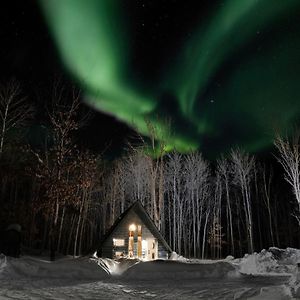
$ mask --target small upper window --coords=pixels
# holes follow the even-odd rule
[[[125,244],[125,240],[123,239],[113,239],[113,245],[117,247],[124,246]]]

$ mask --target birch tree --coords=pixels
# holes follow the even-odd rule
[[[164,228],[163,229],[164,209],[164,193],[165,195],[164,186],[164,157],[166,153],[165,148],[165,143],[168,138],[169,131],[167,130],[162,131],[161,127],[153,125],[155,124],[146,118],[145,121],[145,126],[147,129],[150,142],[146,142],[142,136],[138,135],[139,140],[141,145],[138,147],[134,147],[129,144],[129,148],[134,152],[138,152],[144,154],[139,158],[142,158],[144,166],[148,172],[146,180],[149,188],[150,194],[150,198],[145,205],[148,212],[151,217],[156,225],[163,234]],[[167,122],[162,122],[165,123],[164,129],[169,127],[170,124]],[[159,141],[158,141],[157,137],[160,137]]]
[[[238,149],[231,151],[232,170],[233,176],[233,180],[234,184],[240,188],[242,195],[243,205],[245,217],[246,228],[248,244],[248,250],[251,254],[254,251],[253,226],[252,210],[251,195],[250,185],[253,174],[253,169],[255,165],[254,157],[250,156],[249,154],[245,153]]]
[[[273,175],[273,170],[271,166],[268,172],[264,163],[261,167],[260,166],[260,171],[262,178],[262,183],[264,194],[264,203],[266,207],[268,214],[268,220],[270,231],[271,243],[273,247],[275,244],[274,240],[273,225],[273,220],[271,208],[271,186]]]
[[[189,203],[191,211],[192,233],[193,255],[196,256],[200,256],[201,243],[200,238],[201,229],[202,229],[203,214],[205,210],[205,205],[207,201],[209,194],[209,180],[210,172],[208,163],[203,159],[202,154],[198,152],[194,152],[186,155],[184,161],[184,177],[186,202]]]
[[[173,152],[167,155],[166,165],[164,174],[165,176],[165,188],[167,192],[168,207],[169,242],[172,246],[172,249],[181,253],[183,228],[183,224],[184,220],[183,215],[183,201],[182,172],[183,168],[182,161],[183,160],[182,155],[176,152]]]
[[[223,184],[225,190],[226,202],[226,210],[227,222],[229,229],[229,236],[231,247],[231,252],[233,256],[235,252],[234,242],[233,225],[233,217],[232,206],[230,198],[229,188],[230,178],[230,165],[228,160],[223,157],[217,161],[217,176],[219,175],[221,180],[221,184]]]
[[[275,155],[278,161],[284,169],[284,178],[289,184],[291,186],[296,199],[296,206],[295,210],[293,214],[297,221],[300,227],[300,131],[298,130],[294,132],[291,138],[283,137],[278,134],[275,139],[274,144],[278,151],[279,155]]]
[[[151,210],[151,194],[152,158],[143,153],[141,149],[135,149],[137,150],[124,157],[124,163],[125,173],[124,173],[126,184],[127,195],[131,202],[140,201],[146,208],[150,214]]]
[[[150,167],[151,175],[150,180],[150,184],[151,204],[150,213],[157,227],[161,230],[163,229],[162,226],[164,214],[164,167],[165,143],[168,138],[169,130],[163,133],[161,127],[155,126],[150,120],[145,120],[147,128],[149,133],[151,144],[151,148],[152,155],[154,155],[156,159],[152,159],[151,154],[150,155],[151,169]],[[170,125],[169,122],[164,122],[167,129]],[[157,138],[158,136],[165,137],[158,142]]]

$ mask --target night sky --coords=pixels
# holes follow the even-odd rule
[[[296,0],[275,1],[265,0],[192,1],[148,1],[144,0],[96,1],[64,0],[18,1],[9,1],[9,6],[1,11],[1,33],[2,41],[0,62],[2,67],[1,77],[2,81],[14,76],[24,83],[30,95],[35,95],[35,89],[50,90],[53,78],[57,74],[75,82],[83,89],[85,101],[108,115],[97,113],[84,135],[87,144],[99,149],[110,143],[113,151],[123,147],[125,140],[133,133],[126,124],[137,127],[141,133],[147,134],[146,120],[150,120],[158,129],[159,138],[167,141],[168,150],[176,149],[184,152],[195,149],[202,151],[210,158],[227,151],[232,147],[239,146],[251,152],[261,151],[271,146],[274,130],[286,131],[299,123],[300,107],[300,2]],[[171,122],[171,134],[168,126]]]
[[[21,84],[23,90],[29,101],[33,102],[37,107],[36,122],[29,131],[29,141],[35,144],[41,140],[44,141],[43,134],[40,125],[44,123],[46,117],[45,110],[45,104],[51,100],[52,90],[54,81],[60,80],[69,87],[73,84],[73,79],[68,72],[64,69],[46,24],[40,8],[35,0],[13,0],[7,2],[0,11],[2,25],[0,29],[1,40],[0,55],[1,74],[0,79],[2,84],[13,78],[17,79]],[[127,141],[135,134],[127,125],[116,120],[116,118],[100,112],[94,111],[93,116],[88,125],[79,132],[79,136],[76,142],[88,147],[96,152],[102,152],[109,149],[111,153],[105,153],[109,159],[120,154],[126,146]]]

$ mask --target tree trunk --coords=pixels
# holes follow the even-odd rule
[[[66,254],[69,254],[70,252],[70,248],[73,235],[74,227],[75,223],[76,215],[73,215],[71,221],[71,226],[68,239],[66,250]]]
[[[227,208],[228,206],[229,220],[230,233],[231,249],[233,257],[235,255],[234,238],[233,230],[232,219],[232,212],[229,193],[228,179],[226,178],[225,177],[225,182],[226,196]]]
[[[81,204],[80,207],[80,209],[78,217],[78,222],[76,228],[74,244],[74,248],[73,255],[75,257],[77,253],[77,246],[79,233],[79,229],[82,221],[82,217],[83,209],[85,202],[86,195],[86,191],[84,191]]]
[[[58,238],[57,249],[58,253],[60,250],[61,238],[63,225],[64,221],[65,211],[65,207],[64,205],[62,212],[61,220],[60,224]]]
[[[205,246],[206,238],[207,228],[208,220],[210,212],[208,212],[210,211],[206,212],[206,216],[205,220],[203,233],[202,248],[202,257],[200,258],[204,259],[205,251]]]
[[[89,200],[86,200],[85,202],[83,214],[82,218],[82,222],[80,231],[79,242],[79,248],[78,246],[79,251],[79,255],[82,255],[82,244],[83,234],[84,230],[83,230],[86,223],[88,207],[89,205]]]

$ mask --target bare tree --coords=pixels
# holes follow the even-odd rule
[[[250,156],[249,154],[245,153],[238,149],[231,151],[232,168],[233,176],[233,182],[241,189],[244,209],[246,226],[248,245],[248,251],[252,254],[254,250],[253,233],[253,226],[251,201],[251,197],[250,184],[253,174],[253,169],[255,165],[254,157]]]
[[[162,220],[164,212],[164,177],[163,179],[164,160],[166,141],[168,138],[169,130],[162,132],[160,127],[154,125],[151,121],[145,120],[148,131],[151,141],[151,148],[152,155],[154,155],[156,159],[150,159],[151,165],[150,187],[151,195],[151,206],[150,213],[155,223],[160,230],[162,229]],[[169,122],[164,122],[167,128],[169,128]],[[157,141],[158,137],[160,137],[160,142]]]
[[[33,106],[28,103],[26,99],[22,94],[20,85],[16,80],[12,80],[4,85],[0,85],[0,156],[3,151],[4,144],[7,138],[8,133],[13,129],[21,127],[26,125],[27,121],[31,119],[34,111]]]
[[[169,154],[168,153],[164,175],[166,180],[165,183],[165,188],[167,192],[167,205],[168,213],[169,235],[169,241],[175,251],[181,252],[181,241],[183,230],[183,204],[184,198],[183,196],[184,190],[182,186],[183,164],[183,160],[182,155],[176,152],[174,152]]]
[[[260,168],[261,172],[263,189],[264,191],[264,201],[268,214],[268,218],[270,230],[271,243],[273,247],[275,244],[274,240],[273,225],[273,220],[271,208],[271,186],[273,175],[273,171],[272,167],[270,167],[269,172],[267,172],[265,163]]]
[[[90,114],[79,115],[80,99],[80,93],[73,88],[71,95],[66,92],[59,82],[54,86],[52,105],[48,112],[49,122],[47,125],[50,130],[50,148],[46,147],[44,151],[39,152],[32,149],[32,152],[37,159],[37,165],[36,174],[40,180],[44,188],[44,214],[47,214],[50,222],[49,233],[50,255],[53,261],[55,258],[55,252],[57,248],[57,240],[60,241],[59,226],[59,217],[61,225],[63,222],[65,211],[65,206],[69,203],[77,201],[76,196],[80,197],[78,190],[78,185],[72,180],[77,162],[73,159],[76,154],[76,146],[74,143],[72,134],[85,124]]]
[[[222,157],[221,159],[217,161],[217,173],[220,177],[225,189],[226,199],[226,213],[229,230],[229,232],[231,247],[232,254],[234,255],[235,250],[234,243],[233,227],[232,206],[230,199],[229,191],[230,173],[230,166],[229,161]]]
[[[164,156],[166,153],[166,141],[168,140],[169,130],[163,130],[148,119],[145,119],[145,127],[151,143],[147,143],[141,135],[137,134],[139,140],[141,145],[137,147],[133,147],[130,143],[129,148],[134,152],[138,152],[143,154],[143,164],[149,172],[144,180],[148,181],[148,186],[150,190],[150,198],[145,205],[147,210],[157,227],[163,232],[164,204]],[[169,128],[169,122],[164,121],[164,128]],[[158,120],[160,124],[162,120]]]
[[[75,233],[74,248],[73,255],[77,256],[77,250],[80,256],[82,254],[83,234],[84,229],[88,222],[88,213],[91,203],[91,197],[92,191],[98,180],[96,175],[101,175],[97,171],[97,163],[100,159],[88,151],[85,151],[80,153],[76,159],[77,163],[76,162],[75,182],[78,187],[78,191],[81,196],[76,198],[80,200],[76,203],[79,211],[77,224]],[[79,242],[77,246],[78,239]]]
[[[135,151],[125,157],[124,158],[124,162],[125,172],[124,174],[127,185],[127,193],[132,202],[138,200],[151,212],[151,201],[152,165],[152,158],[145,154],[143,152],[141,149],[136,149]]]
[[[214,234],[216,239],[215,242],[215,256],[213,257],[220,258],[221,258],[222,254],[223,236],[224,236],[222,224],[222,188],[221,179],[218,173],[215,180],[216,191],[215,194],[214,216]]]
[[[284,178],[291,186],[293,190],[294,194],[296,198],[296,208],[293,214],[297,221],[300,227],[300,131],[296,130],[290,139],[289,138],[280,136],[279,134],[275,137],[274,144],[280,154],[276,157],[278,161],[282,166],[284,170]]]
[[[210,190],[209,187],[209,181],[210,171],[208,163],[203,159],[202,154],[198,152],[194,152],[186,155],[184,162],[184,176],[185,192],[186,202],[189,203],[191,211],[192,233],[193,255],[196,256],[200,256],[200,246],[201,242],[200,239],[200,235],[202,227],[202,220]]]

